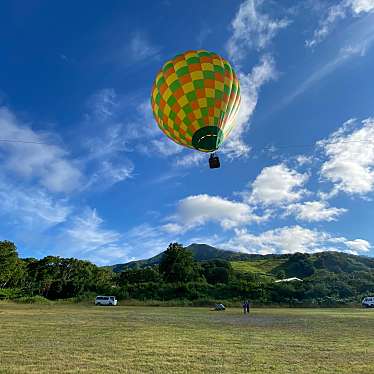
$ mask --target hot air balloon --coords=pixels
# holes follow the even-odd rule
[[[194,50],[180,54],[165,63],[157,75],[152,89],[151,102],[153,113],[159,128],[173,141],[183,146],[205,152],[215,152],[230,133],[235,124],[235,118],[240,106],[240,88],[238,79],[230,64],[218,54],[204,50]],[[212,153],[209,162],[211,168],[219,167],[219,158]]]

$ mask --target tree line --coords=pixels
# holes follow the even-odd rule
[[[89,262],[72,258],[64,258],[53,256],[48,256],[42,259],[29,258],[23,259],[19,258],[16,246],[11,242],[3,240],[0,244],[0,297],[13,299],[40,296],[51,300],[75,298],[78,300],[98,294],[113,295],[120,299],[157,300],[185,300],[206,303],[229,300],[236,301],[247,299],[259,304],[320,305],[335,305],[359,302],[364,297],[374,292],[374,269],[345,271],[334,271],[337,261],[341,261],[341,257],[321,256],[314,263],[307,254],[298,253],[291,256],[281,269],[277,269],[274,276],[248,272],[244,273],[235,271],[229,261],[218,259],[197,262],[189,251],[177,243],[170,244],[158,264],[144,268],[126,270],[116,274],[108,267],[99,267]],[[304,282],[286,283],[275,283],[274,279],[289,276],[303,276]]]

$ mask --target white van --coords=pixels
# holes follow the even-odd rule
[[[373,307],[374,309],[374,297],[365,297],[362,301],[362,306],[365,307]]]
[[[116,300],[115,296],[97,296],[95,300],[95,305],[99,305],[102,306],[106,305],[111,306],[116,306],[118,303],[117,298]]]

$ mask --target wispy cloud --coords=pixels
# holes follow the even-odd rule
[[[207,155],[202,153],[199,153],[193,150],[186,150],[183,154],[183,155],[179,157],[176,161],[176,166],[180,166],[187,167],[195,166],[203,162],[203,161],[207,159]]]
[[[289,104],[313,86],[327,77],[343,65],[351,61],[353,58],[365,56],[366,52],[372,47],[374,40],[374,15],[371,15],[351,27],[344,35],[346,36],[336,52],[333,58],[331,58],[309,74],[307,79],[306,79],[292,92],[283,99],[276,108],[277,109],[281,108]]]
[[[176,143],[175,143],[164,137],[160,139],[155,139],[151,141],[151,144],[154,148],[157,153],[164,156],[170,156],[178,154],[182,152],[182,150],[181,146]]]
[[[312,47],[321,42],[330,32],[334,25],[338,20],[346,17],[347,9],[347,5],[346,7],[345,1],[342,2],[329,8],[328,8],[326,16],[320,20],[319,27],[314,31],[313,38],[304,42],[307,47]]]
[[[122,239],[122,235],[111,229],[105,228],[103,219],[98,215],[96,211],[87,207],[82,212],[71,217],[64,227],[60,235],[56,237],[53,246],[56,252],[63,256],[70,256],[87,259],[99,265],[106,265],[118,262],[127,262],[129,258],[123,246]]]
[[[22,227],[21,231],[28,232],[36,231],[41,232],[46,230],[51,227],[59,224],[65,221],[73,208],[68,203],[66,199],[60,198],[55,198],[42,189],[34,187],[22,187],[7,181],[5,176],[1,174],[0,189],[0,214],[3,223],[10,224]]]
[[[134,227],[126,232],[125,235],[124,247],[129,255],[131,255],[133,259],[139,259],[148,258],[164,251],[171,242],[180,241],[176,233],[168,233],[160,227],[153,226],[146,223]]]
[[[160,55],[160,49],[149,41],[149,39],[143,32],[138,32],[134,34],[129,42],[128,49],[129,56],[134,62],[138,62],[153,59],[159,59]]]
[[[285,19],[281,19],[277,20],[272,18],[267,14],[261,11],[262,0],[246,0],[241,4],[237,13],[231,25],[232,27],[232,35],[228,41],[226,46],[230,59],[239,64],[246,56],[249,50],[254,49],[260,50],[265,48],[280,30],[284,28],[289,24],[289,20]]]
[[[101,120],[105,120],[112,117],[116,115],[116,113],[119,104],[117,100],[117,94],[113,88],[105,88],[100,90],[99,90],[92,95],[88,100],[87,105],[90,112],[85,114],[89,120],[93,117],[95,119]]]
[[[251,49],[263,50],[268,46],[279,30],[286,27],[290,22],[286,19],[276,20],[261,10],[263,0],[246,0],[240,6],[231,24],[232,29],[232,33],[226,45],[226,49],[231,60],[236,64],[241,90],[241,106],[236,121],[236,126],[230,136],[226,141],[222,149],[223,153],[230,158],[246,157],[250,151],[250,146],[245,142],[244,137],[245,133],[248,129],[250,119],[257,105],[260,90],[264,84],[276,78],[277,75],[274,60],[269,53],[262,56],[259,63],[252,68],[251,72],[247,73],[240,65]]]
[[[30,125],[22,123],[8,108],[2,107],[0,110],[0,138],[4,140],[18,140],[21,142],[0,142],[0,153],[2,156],[2,167],[8,173],[31,182],[35,181],[52,192],[60,192],[67,193],[80,188],[83,176],[78,164],[71,158],[68,151],[62,146],[55,144],[55,140],[52,134],[38,132],[32,129]]]
[[[248,128],[250,119],[256,107],[258,101],[259,91],[264,84],[276,78],[276,72],[274,60],[269,55],[264,55],[259,64],[253,67],[252,71],[248,75],[239,71],[239,76],[241,91],[241,105],[236,120],[236,127],[224,144],[222,151],[225,154],[230,158],[236,158],[248,155],[250,148],[243,139],[244,134]]]
[[[97,91],[88,100],[88,110],[85,114],[84,120],[80,127],[80,131],[84,136],[84,141],[81,145],[85,151],[81,161],[85,166],[88,171],[89,177],[86,182],[84,189],[95,188],[106,189],[117,183],[122,182],[133,176],[135,165],[128,156],[133,150],[133,143],[142,136],[139,133],[141,126],[134,126],[134,132],[132,129],[132,121],[128,119],[127,111],[131,112],[133,117],[138,117],[141,110],[117,94],[115,90],[111,88],[106,88]]]
[[[296,225],[294,226],[287,226],[266,231],[258,235],[250,233],[247,229],[236,229],[234,237],[227,242],[222,244],[222,247],[230,249],[234,248],[243,252],[252,253],[268,254],[273,253],[291,253],[302,252],[311,253],[329,250],[340,251],[357,254],[361,252],[368,252],[371,247],[370,243],[365,240],[361,239],[350,240],[344,237],[337,237],[323,231],[313,230]]]
[[[307,47],[314,47],[325,39],[331,32],[338,21],[344,19],[349,16],[353,16],[357,17],[369,13],[374,12],[374,0],[341,0],[340,2],[327,8],[326,12],[322,18],[319,22],[319,26],[314,32],[313,37],[305,42]]]
[[[303,203],[299,203],[288,205],[286,211],[286,215],[295,215],[296,219],[298,220],[310,222],[331,221],[336,221],[339,216],[348,210],[343,208],[329,207],[325,201],[308,201]]]
[[[79,242],[80,249],[87,250],[91,250],[104,245],[111,244],[119,240],[120,236],[117,232],[110,230],[106,230],[100,227],[103,221],[97,214],[98,213],[94,210],[85,209],[87,210],[81,215],[75,216],[71,223],[69,228],[66,229],[66,233],[74,240]]]
[[[100,189],[106,189],[118,183],[134,177],[134,165],[131,161],[127,160],[119,159],[115,161],[114,160],[110,161],[105,159],[98,162],[94,170],[85,187],[88,189],[94,187]]]

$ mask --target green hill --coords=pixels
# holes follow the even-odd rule
[[[273,255],[271,258],[265,259],[261,259],[263,258],[253,260],[241,261],[231,261],[231,264],[234,270],[243,273],[256,273],[264,275],[272,274],[273,270],[279,268],[287,261],[287,257],[283,255],[279,258]]]
[[[255,273],[272,276],[277,278],[288,277],[295,277],[306,278],[322,272],[340,274],[338,273],[369,272],[374,272],[374,259],[361,256],[357,256],[339,252],[323,252],[312,254],[299,253],[291,254],[272,254],[268,255],[250,254],[220,249],[204,244],[192,244],[186,248],[192,252],[194,259],[199,262],[217,259],[225,260],[230,262],[234,270],[241,273]],[[134,261],[124,264],[117,264],[112,267],[114,272],[120,272],[130,269],[140,269],[153,266],[159,264],[164,252],[161,253],[149,259]]]
[[[352,255],[339,252],[325,252],[310,254],[305,253],[261,255],[224,250],[203,244],[193,244],[186,248],[192,252],[195,262],[180,246],[175,245],[168,248],[170,255],[164,265],[158,268],[163,252],[149,259],[101,268],[89,262],[72,258],[67,259],[54,256],[47,256],[40,260],[31,258],[23,259],[19,258],[15,244],[8,241],[0,241],[0,266],[0,279],[6,280],[0,289],[0,299],[25,299],[42,296],[50,300],[85,297],[84,294],[111,294],[120,299],[153,300],[187,300],[210,305],[216,301],[229,300],[236,302],[248,298],[254,302],[263,304],[312,305],[324,305],[329,306],[358,304],[364,297],[374,295],[374,258]],[[275,280],[292,277],[302,278],[303,282],[275,282]]]
[[[126,297],[144,300],[148,299],[159,300],[178,299],[182,298],[190,300],[240,300],[246,297],[255,302],[269,304],[286,304],[296,306],[312,306],[323,305],[327,306],[352,305],[359,303],[364,297],[374,294],[374,258],[329,251],[311,254],[305,253],[259,255],[224,250],[203,244],[192,244],[185,249],[192,251],[194,259],[201,264],[195,267],[194,279],[187,282],[171,282],[167,281],[156,266],[161,260],[163,253],[146,260],[137,261],[114,266],[113,271],[122,273],[115,277]],[[284,279],[293,277],[301,278],[303,282],[275,282],[275,280]]]
[[[206,261],[214,259],[222,259],[228,261],[238,261],[249,260],[263,257],[259,255],[254,255],[231,251],[219,249],[205,244],[192,244],[186,248],[186,249],[192,252],[193,256],[196,261]],[[112,267],[114,272],[120,272],[129,269],[139,269],[155,265],[159,263],[162,257],[163,251],[157,255],[148,259],[144,260],[131,261],[131,262],[124,264],[117,264]]]
[[[274,255],[270,258],[264,259],[264,258],[247,261],[236,261],[230,262],[235,270],[244,273],[256,273],[274,276],[278,278],[287,277],[293,277],[306,278],[317,275],[328,274],[350,274],[360,272],[369,273],[374,271],[374,259],[361,256],[357,256],[339,252],[334,252],[330,251],[311,254],[300,253],[290,254],[280,256]]]
[[[241,252],[220,249],[204,244],[198,244],[194,243],[185,248],[192,252],[193,256],[196,261],[207,261],[215,259],[219,259],[234,262],[251,261],[277,258],[282,259],[287,257],[287,255],[269,255],[249,254]],[[117,264],[112,266],[113,272],[121,272],[130,269],[141,269],[159,264],[160,261],[164,252],[162,252],[148,259],[133,261],[123,264]]]

